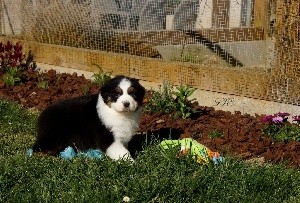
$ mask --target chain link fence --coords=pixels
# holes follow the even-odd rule
[[[300,105],[299,87],[300,65],[299,27],[300,23],[299,11],[300,3],[296,0],[158,0],[3,0],[1,10],[1,34],[29,41],[103,51],[111,53],[122,53],[181,64],[189,63],[199,68],[203,67],[220,68],[225,71],[229,69],[240,71],[254,70],[266,74],[264,93],[255,97]],[[234,84],[234,78],[232,87],[238,87],[240,94],[251,96],[249,89],[255,93],[255,88],[239,87],[244,84]],[[261,74],[258,74],[254,80],[260,81]],[[240,74],[232,77],[241,77]]]

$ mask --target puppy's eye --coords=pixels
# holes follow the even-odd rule
[[[115,90],[115,94],[118,96],[121,96],[123,92],[121,88],[117,87]]]
[[[128,94],[135,99],[136,99],[137,96],[133,93]]]
[[[129,87],[128,92],[129,95],[135,99],[136,99],[137,95],[136,97],[136,92],[135,88],[131,87]]]

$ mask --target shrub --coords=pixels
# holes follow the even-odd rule
[[[22,53],[22,47],[18,41],[15,45],[11,44],[9,41],[5,44],[4,45],[1,41],[0,44],[0,53],[1,69],[3,70],[7,70],[11,68],[19,67],[23,64],[26,64],[25,56],[26,55]]]
[[[156,112],[171,113],[176,118],[180,117],[184,119],[189,118],[192,114],[196,112],[193,108],[193,101],[196,99],[189,99],[190,96],[194,93],[196,89],[191,87],[181,85],[175,88],[175,92],[173,89],[175,87],[166,81],[164,81],[162,86],[160,87],[159,91],[151,91],[150,94],[151,95],[145,106],[146,111]]]
[[[182,86],[176,87],[176,91],[175,91],[172,93],[176,96],[175,101],[175,114],[176,118],[177,116],[181,117],[185,119],[191,116],[191,115],[196,112],[194,111],[191,103],[197,99],[194,98],[190,100],[188,99],[196,90],[196,89],[191,87],[180,85]]]
[[[218,138],[223,136],[224,135],[223,132],[222,132],[218,130],[214,130],[212,131],[207,135],[211,138]]]
[[[164,81],[161,87],[160,85],[158,91],[151,90],[150,93],[150,97],[147,102],[145,106],[146,111],[155,112],[171,113],[175,108],[174,99],[172,93],[173,86],[166,81]]]
[[[14,46],[11,42],[8,41],[5,45],[1,41],[0,44],[0,73],[3,73],[3,78],[4,83],[10,86],[13,86],[22,82],[21,79],[22,70],[26,69],[30,69],[35,70],[37,68],[32,55],[30,51],[29,53],[27,59],[25,55],[22,51],[22,47],[18,41]]]
[[[6,72],[3,76],[3,79],[4,83],[10,86],[13,86],[21,82],[21,80],[19,76],[20,71],[19,68],[15,67],[9,67]]]
[[[279,112],[279,113],[272,115],[268,115],[261,118],[262,123],[266,124],[263,128],[263,133],[272,137],[273,139],[281,141],[300,141],[300,129],[298,125],[289,123],[288,120],[289,113],[283,113]],[[295,116],[293,121],[296,121],[299,125],[299,116]]]
[[[111,77],[112,73],[110,72],[104,72],[102,68],[103,67],[101,67],[98,65],[96,65],[99,69],[98,73],[94,73],[92,76],[92,82],[97,84],[101,86],[109,80],[111,79]]]

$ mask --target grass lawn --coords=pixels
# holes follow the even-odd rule
[[[225,162],[219,165],[200,165],[188,157],[175,158],[176,150],[163,151],[154,142],[138,155],[134,164],[125,161],[116,162],[106,158],[96,160],[80,157],[75,158],[69,161],[56,157],[35,156],[31,157],[26,157],[26,150],[32,145],[35,135],[35,125],[38,113],[26,110],[13,103],[0,100],[0,202],[105,202],[122,202],[125,196],[129,197],[130,202],[247,202],[300,202],[300,171],[295,169],[287,169],[282,165],[275,165],[267,164],[263,166],[251,165],[229,157],[225,157]]]

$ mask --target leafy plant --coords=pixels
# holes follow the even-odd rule
[[[87,84],[83,86],[82,91],[83,95],[87,95],[89,93],[91,85],[89,84]]]
[[[213,130],[215,131],[211,131],[208,136],[211,138],[218,138],[223,136],[223,132],[222,132],[218,130]]]
[[[24,65],[25,67],[34,71],[36,71],[38,68],[35,61],[33,60],[33,56],[31,51],[29,51],[28,56],[26,59],[26,61]]]
[[[113,73],[109,72],[104,72],[102,68],[103,67],[101,67],[98,65],[96,65],[99,69],[98,73],[94,73],[92,76],[92,82],[97,84],[101,86],[107,82],[107,81],[111,79],[111,74]]]
[[[277,133],[273,135],[273,138],[277,140],[284,141],[288,141],[292,140],[296,141],[300,141],[300,130],[298,126],[292,125],[284,125],[283,127],[279,129]]]
[[[196,88],[194,88],[186,86],[185,86],[182,85],[176,88],[177,91],[175,91],[172,93],[176,96],[175,100],[176,114],[175,112],[176,117],[177,115],[185,119],[191,116],[195,111],[192,107],[192,102],[196,100],[195,98],[190,100],[188,99],[196,90]]]
[[[4,75],[3,74],[3,79],[4,83],[10,86],[13,86],[21,82],[21,80],[19,76],[19,69],[16,67],[9,67]]]
[[[261,119],[262,123],[266,124],[263,128],[262,130],[264,134],[271,136],[273,139],[281,141],[289,141],[293,140],[296,141],[300,141],[300,129],[298,125],[292,124],[288,122],[288,116],[291,114],[287,113],[282,113],[278,113],[273,115],[269,115],[265,116]],[[295,116],[293,121],[295,121],[298,123],[299,116]]]
[[[176,89],[174,92],[174,86],[169,83],[170,82],[164,81],[162,86],[160,87],[159,91],[151,91],[151,95],[145,106],[146,111],[156,112],[171,113],[176,117],[180,117],[185,119],[190,117],[192,114],[196,112],[193,108],[192,104],[195,99],[189,100],[189,97],[194,93],[196,89],[191,87],[181,85],[181,86],[176,87]]]
[[[172,92],[173,87],[168,81],[164,81],[161,87],[160,85],[158,91],[151,90],[151,94],[150,98],[147,102],[145,106],[146,111],[156,112],[171,113],[175,108],[175,103]]]
[[[3,79],[4,83],[8,85],[13,86],[22,82],[21,71],[25,68],[29,69],[36,70],[37,67],[35,62],[33,60],[33,56],[30,50],[28,58],[27,56],[27,59],[25,55],[22,51],[22,47],[20,43],[18,42],[14,45],[10,42],[9,41],[5,44],[1,42],[0,43],[0,71],[5,74],[3,74]]]
[[[38,88],[44,89],[48,89],[49,87],[49,82],[46,80],[42,80],[37,83]]]
[[[10,69],[10,68],[19,67],[24,64],[26,64],[25,56],[26,55],[22,53],[22,47],[18,41],[15,45],[14,45],[8,41],[5,45],[1,41],[0,44],[0,55],[1,69],[6,71]]]
[[[43,89],[48,89],[49,87],[49,82],[45,75],[43,74],[39,74],[38,78],[37,87]]]

